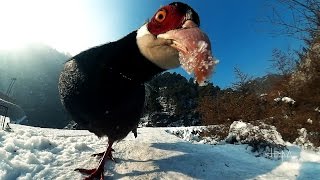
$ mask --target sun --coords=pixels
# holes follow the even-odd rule
[[[18,22],[20,23],[20,21],[18,16],[20,11],[19,7],[15,8],[15,6],[14,1],[0,1],[0,20],[1,24],[0,33],[0,49],[10,49],[18,47],[25,43],[25,37],[21,37],[21,33],[19,33],[21,29],[21,27],[19,27]]]
[[[117,6],[116,1],[105,2],[100,0],[94,1],[70,0],[0,0],[0,49],[11,49],[20,47],[32,43],[40,43],[45,44],[61,52],[69,53],[73,55],[91,47],[99,45],[106,42],[110,42],[120,35],[120,27],[114,25],[122,18],[121,14],[125,13],[111,7]],[[128,28],[124,24],[123,28]],[[108,17],[116,17],[119,19],[113,18]],[[102,7],[102,1],[104,6]]]
[[[46,16],[40,13],[41,5],[40,1],[30,0],[31,1],[8,0],[0,0],[0,21],[1,25],[0,32],[0,49],[11,49],[18,48],[24,46],[28,43],[37,42],[41,41],[41,28],[39,28],[39,23],[38,23],[41,18],[46,18]],[[39,3],[40,7],[34,6]]]
[[[21,48],[25,46],[29,43],[33,41],[29,40],[28,40],[27,36],[25,36],[22,34],[18,32],[10,32],[9,29],[6,31],[2,29],[1,31],[0,29],[0,50],[9,50]]]
[[[56,49],[66,52],[79,51],[86,42],[81,41],[84,34],[88,33],[81,20],[83,20],[85,15],[84,11],[81,5],[78,1],[72,0],[65,1],[63,0],[48,1],[38,0],[30,0],[26,1],[20,0],[0,0],[0,49],[13,49],[21,47],[31,43],[42,43],[51,46]],[[75,8],[71,8],[74,4],[78,4]]]

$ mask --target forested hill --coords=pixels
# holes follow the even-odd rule
[[[47,127],[63,127],[66,123],[66,116],[59,99],[57,86],[59,74],[64,63],[69,57],[68,55],[61,53],[54,49],[48,46],[40,44],[31,44],[20,49],[10,50],[0,50],[0,92],[6,94],[11,82],[13,78],[16,78],[15,82],[9,95],[9,100],[21,106],[28,116],[28,125]]]

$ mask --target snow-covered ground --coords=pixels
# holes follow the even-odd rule
[[[283,158],[279,160],[271,160],[264,157],[257,157],[246,148],[246,145],[234,145],[222,143],[215,145],[192,143],[169,133],[178,128],[138,128],[138,136],[135,140],[133,134],[129,134],[128,137],[114,145],[115,150],[114,155],[116,162],[108,161],[105,167],[106,172],[105,175],[106,179],[320,179],[320,153],[303,150],[293,145],[288,146],[289,151],[283,152]],[[98,159],[90,156],[91,154],[104,151],[106,147],[106,138],[99,139],[93,134],[83,130],[63,130],[40,128],[17,125],[11,125],[12,132],[0,130],[0,180],[27,179],[80,179],[85,176],[72,170],[76,168],[93,168],[98,164]]]

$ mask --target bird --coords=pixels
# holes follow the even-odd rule
[[[145,84],[155,76],[169,69],[172,69],[180,66],[179,57],[179,52],[194,48],[189,45],[185,45],[180,39],[175,36],[171,36],[169,32],[177,32],[182,35],[192,37],[192,33],[200,32],[200,21],[198,13],[187,4],[180,2],[173,2],[158,9],[151,19],[149,20],[138,29],[133,31],[119,40],[94,47],[81,52],[66,61],[59,77],[58,87],[61,101],[64,107],[74,121],[81,127],[90,131],[99,137],[108,137],[108,143],[106,151],[98,154],[102,156],[97,167],[93,169],[75,169],[78,171],[87,175],[85,179],[104,179],[104,167],[107,159],[112,159],[113,144],[123,139],[132,131],[137,136],[137,128],[143,109],[145,101]],[[194,31],[183,31],[194,28]],[[209,43],[207,39],[204,40]]]

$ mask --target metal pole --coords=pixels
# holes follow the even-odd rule
[[[6,95],[9,96],[13,87],[14,84],[17,79],[16,78],[12,78],[11,81],[11,82],[7,90]]]
[[[5,125],[5,121],[8,113],[8,107],[4,106],[5,105],[0,105],[0,109],[2,113],[3,112],[2,114],[1,112],[2,116],[0,120],[2,121],[0,121],[1,123],[0,124],[2,129],[4,130]]]
[[[0,120],[0,124],[2,130],[3,128],[2,129],[4,121],[4,116],[1,115]]]

